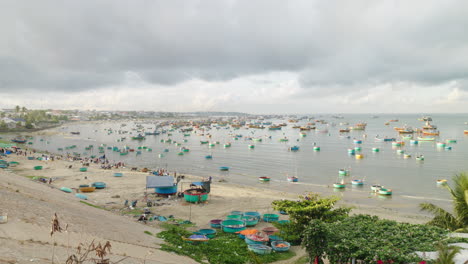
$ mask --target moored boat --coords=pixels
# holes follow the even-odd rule
[[[420,161],[424,161],[424,156],[422,155],[418,155],[417,157],[416,155],[416,160]]]
[[[364,183],[364,181],[360,179],[353,179],[352,181],[351,179],[351,184],[354,185],[363,185]]]
[[[447,184],[447,180],[445,179],[439,179],[435,182],[439,185],[443,185]]]
[[[288,182],[298,182],[298,177],[294,176],[289,176],[291,177],[287,177]]]
[[[392,189],[382,188],[381,187],[378,191],[379,194],[382,195],[392,195]]]
[[[219,167],[220,171],[229,171],[230,168],[226,166],[223,166]]]
[[[334,183],[333,186],[334,188],[341,189],[346,187],[346,185],[342,182],[338,182],[340,183]]]
[[[374,184],[370,186],[371,190],[374,192],[378,192],[378,190],[380,190],[383,186],[376,184]]]
[[[267,182],[270,181],[270,177],[262,176],[264,177],[259,177],[259,181],[263,182]]]

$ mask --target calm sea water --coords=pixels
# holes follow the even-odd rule
[[[220,141],[219,145],[211,148],[206,144],[202,145],[199,141],[208,139],[193,132],[188,136],[175,130],[170,137],[166,134],[155,136],[147,136],[145,141],[130,140],[131,135],[136,135],[135,123],[127,122],[125,127],[121,127],[122,122],[93,124],[69,124],[65,127],[54,129],[65,134],[46,137],[34,137],[32,147],[56,153],[65,153],[56,149],[72,145],[78,146],[74,151],[91,155],[99,155],[97,146],[101,145],[136,148],[143,145],[152,148],[152,152],[142,151],[141,156],[130,152],[126,157],[107,149],[105,153],[109,160],[122,161],[136,166],[152,168],[165,167],[172,171],[203,176],[213,176],[215,180],[221,178],[235,183],[295,192],[316,191],[335,193],[331,185],[339,179],[338,170],[342,168],[350,168],[351,176],[345,178],[346,183],[355,178],[366,180],[363,188],[349,185],[338,193],[346,199],[360,197],[364,203],[385,206],[386,202],[396,202],[400,204],[409,204],[408,208],[414,210],[416,204],[426,200],[448,204],[449,198],[448,192],[436,184],[436,179],[450,179],[455,173],[468,170],[468,137],[462,133],[467,128],[468,114],[453,115],[434,114],[432,123],[438,126],[441,135],[433,142],[421,142],[417,145],[411,145],[408,140],[402,149],[414,156],[408,159],[397,153],[391,142],[375,142],[375,136],[400,137],[393,127],[406,124],[415,128],[421,128],[424,123],[418,120],[422,115],[381,115],[373,119],[370,114],[362,115],[345,115],[343,119],[335,119],[330,116],[314,116],[329,121],[329,125],[317,124],[317,129],[328,129],[330,133],[322,133],[312,130],[307,132],[307,137],[301,137],[298,129],[292,129],[292,123],[278,131],[270,131],[266,129],[244,129],[234,130],[230,128],[211,129],[208,133],[212,135],[211,141]],[[339,130],[341,122],[349,122],[350,126],[360,121],[368,122],[366,131],[351,131],[348,138],[340,136]],[[370,194],[370,184],[380,184],[394,190],[394,196],[385,198]],[[347,149],[358,146],[352,142],[354,138],[363,140],[362,149],[363,159],[357,160],[355,156],[349,155]],[[169,138],[178,142],[191,151],[182,156],[177,155],[181,146],[159,142]],[[436,141],[443,141],[456,138],[457,143],[446,144],[453,149],[436,148]],[[287,175],[298,175],[299,183],[287,183]],[[259,176],[268,176],[273,180],[269,183],[261,183],[257,180]],[[147,131],[153,131],[156,125],[149,123],[143,125]],[[288,151],[289,146],[299,145],[300,150],[296,152]],[[426,158],[422,162],[415,159],[416,154],[423,154]],[[228,173],[219,171],[220,166],[230,166]],[[246,139],[247,137],[262,138],[262,143]],[[388,126],[383,124],[391,119],[400,119]],[[128,130],[133,134],[118,134],[117,130]],[[232,147],[223,149],[223,144],[231,141]],[[94,145],[94,150],[87,151],[83,148],[89,145]],[[314,143],[322,148],[319,152],[313,150]],[[279,138],[288,137],[289,142],[280,142]],[[214,157],[211,161],[204,158],[209,153]],[[372,152],[373,147],[381,148],[379,153]],[[112,128],[115,132],[108,135],[107,128]],[[69,135],[73,131],[79,131],[81,135]],[[234,140],[233,135],[243,135],[238,140]],[[297,125],[303,125],[310,121],[302,120]],[[127,137],[123,142],[116,142],[121,137]],[[248,144],[256,145],[254,149],[249,149]],[[276,123],[288,120],[270,120]],[[164,152],[163,159],[157,156]],[[170,149],[165,154],[164,149]]]

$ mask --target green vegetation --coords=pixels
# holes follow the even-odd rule
[[[454,260],[456,255],[461,252],[461,248],[456,246],[452,246],[441,244],[437,245],[438,251],[438,257],[434,263],[435,264],[455,264]]]
[[[81,201],[79,202],[95,208],[100,209],[107,210],[106,208],[96,205],[83,201]]]
[[[222,264],[258,263],[270,263],[275,261],[288,259],[296,255],[292,252],[287,252],[281,253],[273,252],[269,255],[255,255],[247,249],[247,244],[235,234],[219,232],[216,237],[205,243],[195,244],[188,243],[180,237],[189,237],[192,233],[181,227],[173,225],[165,225],[169,229],[158,234],[157,236],[164,239],[167,243],[161,246],[161,249],[167,251],[176,253],[182,255],[188,256],[201,263]]]
[[[149,231],[144,231],[145,234],[149,235],[153,235],[154,234]]]
[[[275,223],[274,225],[282,231],[281,236],[282,238],[291,243],[296,245],[301,244],[303,232],[312,220],[317,219],[326,222],[332,222],[346,218],[351,210],[351,208],[335,208],[335,204],[340,199],[336,197],[327,197],[323,198],[316,194],[311,193],[305,196],[301,196],[298,201],[284,200],[277,200],[272,203],[274,209],[278,211],[284,211],[289,215],[290,223],[282,224]]]
[[[454,210],[453,214],[452,214],[441,208],[431,203],[424,203],[420,204],[420,208],[425,211],[431,212],[435,216],[432,220],[428,222],[428,224],[436,226],[447,229],[451,231],[460,232],[468,232],[468,173],[460,173],[453,176],[454,189],[447,185],[445,186],[449,191],[452,197],[453,201],[453,206]]]
[[[313,220],[306,230],[304,236],[303,245],[309,254],[310,259],[318,256],[320,258],[325,256],[329,259],[331,263],[344,263],[349,262],[353,258],[362,261],[362,263],[375,263],[376,258],[385,262],[390,261],[397,263],[406,263],[422,260],[413,252],[418,251],[434,251],[438,241],[443,241],[447,236],[447,231],[437,227],[426,225],[419,225],[404,223],[400,223],[390,220],[382,220],[375,216],[363,215],[357,215],[332,223],[325,223],[319,220]],[[320,245],[319,249],[316,248]]]

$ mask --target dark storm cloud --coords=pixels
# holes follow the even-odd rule
[[[147,82],[168,85],[194,78],[219,81],[248,75],[278,71],[299,72],[302,86],[335,93],[365,84],[405,81],[431,84],[454,80],[468,79],[468,35],[464,32],[468,25],[468,2],[464,1],[238,1],[231,0],[195,1],[152,1],[148,0],[126,1],[21,1],[3,1],[0,14],[0,90],[41,88],[64,90],[83,90],[124,83],[127,72],[136,73]]]

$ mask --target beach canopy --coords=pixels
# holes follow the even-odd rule
[[[166,187],[170,187],[174,186],[174,177],[172,176],[147,176],[146,179],[146,188],[151,188]]]

